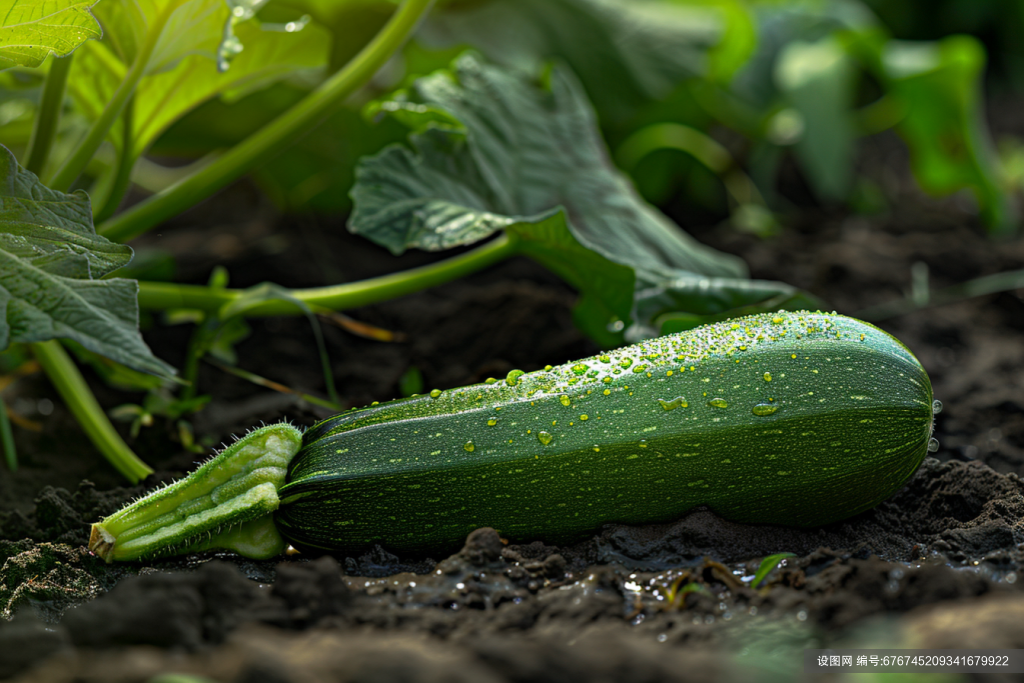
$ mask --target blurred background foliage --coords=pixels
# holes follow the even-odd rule
[[[997,235],[1016,230],[1015,190],[1019,182],[1020,146],[1008,141],[1001,159],[985,123],[983,91],[1014,94],[1024,88],[1024,4],[1013,0],[911,0],[895,3],[878,0],[450,0],[438,3],[411,43],[362,91],[285,154],[255,173],[256,180],[275,202],[285,209],[348,212],[357,159],[406,138],[406,127],[389,117],[371,121],[361,112],[367,103],[417,76],[446,67],[457,54],[472,48],[492,62],[535,73],[547,63],[560,63],[574,71],[593,104],[611,157],[633,180],[642,196],[657,205],[682,201],[709,221],[728,219],[736,228],[770,235],[792,200],[777,192],[780,170],[793,161],[814,202],[866,211],[883,210],[886,199],[872,179],[857,174],[857,140],[892,129],[907,147],[915,179],[924,191],[939,196],[962,192],[972,197],[987,228]],[[136,167],[132,179],[144,190],[157,191],[181,176],[173,167],[232,146],[293,105],[327,76],[342,66],[383,26],[397,3],[388,0],[272,0],[257,15],[265,26],[307,20],[300,42],[305,52],[277,57],[294,62],[289,70],[216,90],[192,81],[189,101],[136,143],[147,156]],[[16,69],[1,73],[0,142],[19,153],[27,142],[42,80],[30,70]],[[61,124],[68,138],[81,128],[101,94],[81,87]],[[102,197],[119,143],[115,138],[92,168],[94,205]],[[327,65],[319,68],[310,44],[327,41]]]

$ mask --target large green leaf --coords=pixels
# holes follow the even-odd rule
[[[172,68],[188,55],[200,54],[215,60],[231,17],[231,10],[226,0],[135,0],[131,2],[102,2],[97,5],[95,12],[105,30],[104,42],[111,45],[124,63],[131,64],[150,47],[145,69],[147,75]]]
[[[852,115],[856,83],[854,65],[843,45],[832,35],[816,41],[793,40],[782,49],[775,64],[775,83],[803,120],[803,130],[795,146],[797,155],[805,171],[805,177],[822,199],[841,200],[846,198],[852,182],[853,173],[855,129]]]
[[[737,1],[701,2],[666,2],[662,0],[490,0],[466,5],[453,3],[433,13],[419,34],[419,39],[432,46],[468,45],[480,50],[494,62],[532,72],[544,61],[555,58],[567,64],[575,71],[605,123],[619,122],[631,115],[638,103],[663,98],[685,77],[712,75],[726,80],[752,52],[754,39],[747,9]]]
[[[951,36],[940,41],[917,43],[892,40],[881,46],[881,71],[890,94],[906,114],[896,128],[909,146],[913,173],[924,190],[934,194],[945,195],[967,187],[973,191],[986,222],[996,231],[1014,231],[1016,221],[1006,193],[1001,185],[1000,170],[983,118],[981,96],[981,77],[985,61],[984,47],[971,36]]]
[[[37,67],[51,53],[60,56],[68,55],[89,38],[100,38],[101,28],[89,10],[97,0],[0,0],[0,70],[16,66]]]
[[[220,95],[236,96],[303,69],[320,67],[326,63],[329,41],[327,32],[315,25],[306,26],[300,31],[265,30],[257,21],[247,21],[234,27],[234,34],[244,47],[231,61],[228,70],[221,72],[211,54],[196,54],[184,57],[173,68],[144,77],[138,85],[133,103],[133,148],[137,154],[143,152],[174,122],[204,102]],[[125,74],[127,67],[104,41],[92,44],[83,49],[73,68],[68,88],[83,111],[90,117],[98,116]],[[120,146],[121,132],[115,129],[111,135]]]
[[[744,289],[746,270],[741,260],[700,245],[658,211],[641,200],[625,177],[611,165],[588,101],[571,73],[561,67],[549,71],[541,84],[511,70],[484,64],[475,55],[464,55],[448,69],[417,80],[412,87],[375,106],[377,112],[393,116],[411,128],[410,147],[394,145],[360,163],[352,195],[355,207],[348,227],[397,253],[410,247],[437,250],[473,243],[501,229],[517,237],[521,250],[563,276],[583,293],[576,319],[586,331],[606,345],[618,342],[626,320],[635,320],[644,334],[653,333],[651,316],[666,313],[656,304],[640,306],[655,282],[666,291],[701,289],[709,278],[716,278],[706,298],[730,287]],[[777,300],[779,293],[794,291],[781,283],[763,283],[756,295],[725,297],[744,306]],[[700,305],[695,313],[724,312],[728,307]]]
[[[130,367],[155,374],[170,375],[174,369],[152,355],[138,332],[137,282],[125,279],[98,279],[132,260],[130,247],[113,243],[95,234],[88,197],[84,192],[65,194],[51,190],[40,183],[34,174],[20,168],[10,152],[0,146],[0,350],[15,342],[35,342],[58,338],[72,339],[88,349]]]

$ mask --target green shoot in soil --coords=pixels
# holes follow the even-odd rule
[[[770,572],[774,570],[784,559],[797,556],[793,553],[789,552],[783,552],[766,557],[763,559],[758,568],[751,583],[751,588],[756,588],[762,581],[766,579]]]

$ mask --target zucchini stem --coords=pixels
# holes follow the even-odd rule
[[[151,493],[92,526],[89,548],[108,562],[130,560],[211,549],[228,549],[254,559],[267,559],[283,552],[285,545],[270,516],[280,503],[277,492],[284,484],[289,463],[302,445],[302,433],[290,424],[280,423],[255,430],[233,444],[185,478]]]

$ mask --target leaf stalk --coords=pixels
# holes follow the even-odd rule
[[[49,187],[66,193],[73,183],[87,166],[107,136],[110,130],[130,100],[139,82],[146,73],[150,57],[159,39],[160,30],[153,30],[136,56],[131,68],[100,115],[69,157],[56,173],[45,184]]]
[[[32,343],[30,347],[34,355],[66,404],[91,441],[117,470],[133,483],[137,483],[153,472],[125,443],[111,423],[95,398],[80,372],[61,344],[55,340]]]
[[[505,234],[466,253],[431,264],[379,277],[327,287],[291,290],[290,295],[315,310],[345,310],[399,297],[460,278],[506,259],[518,252],[518,240]],[[194,309],[209,312],[219,311],[221,307],[243,296],[245,290],[213,288],[202,286],[140,281],[139,304],[141,309],[162,310],[174,308]],[[292,302],[285,300],[270,300],[245,311],[246,317],[261,317],[281,315],[293,315],[301,311]]]
[[[111,240],[125,242],[147,231],[162,222],[212,195],[250,170],[273,158],[320,123],[338,104],[371,79],[412,33],[431,5],[433,0],[406,0],[377,35],[343,68],[300,102],[256,133],[237,145],[213,162],[161,192],[123,212],[99,226],[97,232]]]
[[[58,126],[63,105],[65,88],[73,57],[73,54],[61,58],[53,56],[45,82],[40,103],[29,142],[24,164],[25,168],[38,176],[44,169],[51,150]]]

